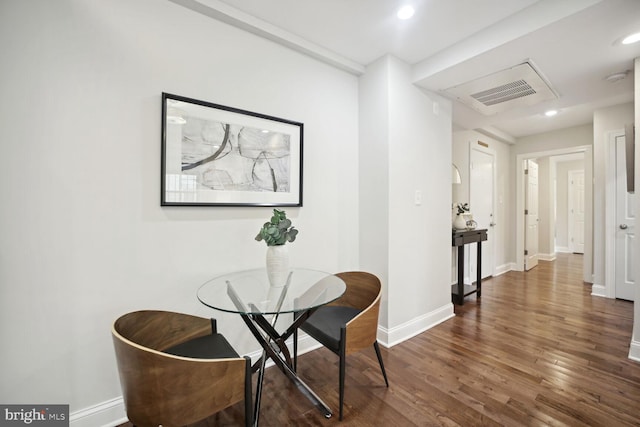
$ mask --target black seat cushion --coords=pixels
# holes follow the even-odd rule
[[[301,327],[302,330],[327,347],[337,352],[339,349],[340,331],[343,326],[360,313],[360,310],[352,307],[336,306],[325,306],[320,308],[310,316],[307,320]]]
[[[192,358],[205,359],[232,358],[236,358],[240,357],[222,334],[213,334],[190,340],[167,349],[163,352],[173,355]]]

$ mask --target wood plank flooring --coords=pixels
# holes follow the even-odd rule
[[[590,296],[591,286],[582,282],[582,256],[561,254],[555,262],[542,262],[530,272],[510,272],[483,282],[482,298],[468,296],[463,307],[455,306],[456,317],[394,347],[381,348],[391,387],[385,387],[373,349],[348,357],[344,421],[338,421],[338,359],[332,352],[320,349],[299,357],[299,374],[336,413],[331,419],[325,419],[276,368],[270,368],[266,374],[260,422],[262,426],[606,426],[640,426],[640,364],[627,358],[631,339],[633,316],[633,303]],[[199,427],[243,425],[243,411],[241,403],[192,426]]]

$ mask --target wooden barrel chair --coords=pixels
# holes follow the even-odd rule
[[[240,357],[224,337],[217,332],[215,319],[209,319],[178,313],[162,311],[137,311],[120,316],[113,324],[112,333],[121,385],[127,416],[135,426],[182,426],[199,421],[243,400],[246,426],[252,425],[251,362],[248,357]]]
[[[374,347],[386,386],[389,386],[377,339],[378,322],[381,293],[381,282],[375,275],[365,272],[354,271],[335,274],[346,282],[346,292],[337,300],[320,308],[310,316],[300,328],[317,341],[339,356],[339,419],[343,419],[344,386],[345,378],[345,364],[346,356],[366,348]],[[294,334],[294,368],[297,368],[297,330]]]

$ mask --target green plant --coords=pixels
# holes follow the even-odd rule
[[[274,209],[273,214],[269,222],[265,222],[264,224],[255,238],[256,241],[260,241],[264,240],[267,246],[274,246],[283,245],[287,242],[294,242],[299,231],[293,227],[291,221],[286,216],[285,211]]]

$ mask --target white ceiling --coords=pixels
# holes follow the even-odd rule
[[[633,75],[614,83],[603,80],[608,74],[633,70],[633,59],[640,56],[640,43],[625,46],[615,42],[627,34],[640,31],[640,0],[299,0],[170,0],[204,14],[265,37],[357,75],[364,73],[366,65],[387,54],[395,56],[413,66],[414,84],[452,99],[443,90],[530,61],[560,97],[536,105],[512,108],[502,113],[486,116],[454,100],[454,129],[476,129],[510,143],[519,137],[592,122],[593,110],[633,100]],[[416,10],[415,17],[406,21],[398,20],[394,14],[402,4],[412,4]],[[553,107],[561,112],[553,118],[544,117],[543,113]]]

